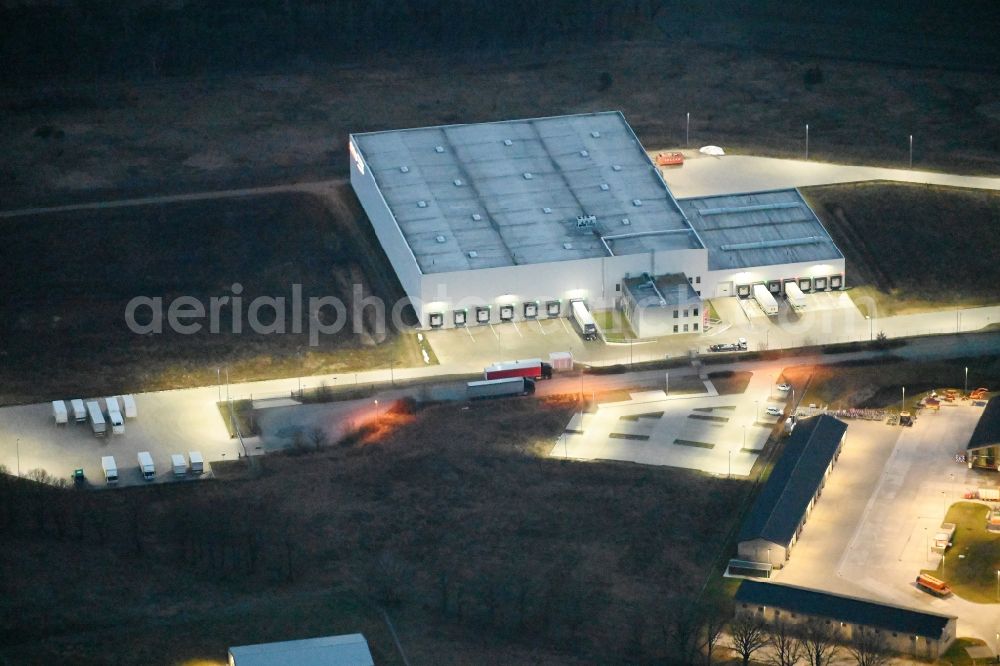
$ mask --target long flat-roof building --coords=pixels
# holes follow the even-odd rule
[[[808,279],[808,290],[843,287],[844,259],[796,190],[740,195],[730,200],[693,199],[677,201],[620,112],[604,112],[544,118],[351,134],[351,182],[423,326],[433,328],[569,315],[568,301],[582,299],[592,308],[612,308],[620,299],[623,279],[644,275],[684,274],[698,298],[732,295],[755,282],[775,283],[779,293],[784,280]]]
[[[848,643],[857,638],[861,629],[873,633],[888,651],[921,659],[936,659],[945,652],[957,636],[957,617],[925,612],[899,606],[788,585],[744,580],[735,594],[736,616],[754,615],[770,623],[783,622],[794,625],[812,621],[827,625],[840,642]]]
[[[362,634],[347,634],[341,635],[233,647],[229,649],[229,666],[374,666],[374,662],[366,640]]]
[[[967,463],[969,467],[992,469],[1000,471],[1000,396],[996,396],[989,400],[970,438],[967,448]]]
[[[738,556],[742,561],[764,563],[775,568],[781,568],[797,540],[806,521],[842,448],[847,429],[847,424],[831,416],[823,414],[800,421],[787,441],[784,450],[746,517],[738,537]]]

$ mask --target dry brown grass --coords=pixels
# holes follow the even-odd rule
[[[43,215],[5,221],[0,227],[0,240],[9,252],[0,269],[0,280],[14,296],[0,304],[0,346],[5,361],[0,366],[0,403],[24,402],[76,395],[86,396],[215,384],[218,368],[227,368],[232,382],[352,371],[424,364],[414,336],[393,333],[381,344],[374,344],[367,321],[362,335],[355,335],[351,304],[354,283],[391,305],[403,294],[353,196],[345,186],[321,197],[310,194],[286,194]],[[201,333],[181,336],[165,325],[163,334],[137,335],[128,330],[124,317],[127,301],[136,296],[163,297],[165,315],[172,298],[194,295],[207,309],[210,297],[229,296],[234,282],[243,286],[243,333],[233,333],[231,307],[221,308],[220,334],[209,334],[206,319]],[[347,304],[348,323],[339,334],[321,336],[319,346],[310,347],[307,314],[300,320],[303,333],[292,333],[291,289],[293,284],[301,284],[303,297],[334,295]],[[245,315],[253,298],[259,295],[286,298],[286,334],[254,334]],[[273,315],[265,308],[260,318],[267,324]]]
[[[997,303],[996,285],[1000,283],[1000,237],[997,233],[997,220],[1000,216],[1000,193],[966,189],[896,183],[862,183],[808,188],[803,193],[845,255],[849,283],[856,288],[851,295],[858,304],[873,298],[876,307],[874,316],[931,310],[942,307],[972,306]]]
[[[575,401],[513,399],[471,404],[431,406],[414,415],[393,414],[355,446],[332,446],[317,454],[264,457],[259,478],[221,483],[177,484],[84,495],[85,505],[52,503],[44,531],[33,530],[29,512],[7,531],[6,558],[25,584],[7,589],[1,653],[30,661],[71,653],[95,655],[113,638],[125,662],[166,663],[176,658],[221,655],[227,645],[321,632],[324,625],[343,632],[364,628],[383,663],[394,663],[391,645],[373,617],[372,603],[385,603],[401,621],[404,644],[412,655],[445,654],[436,663],[465,663],[462,654],[480,663],[573,663],[576,655],[604,662],[631,650],[638,660],[663,657],[662,616],[672,601],[698,592],[743,500],[745,483],[669,469],[540,459],[530,453],[560,433]],[[53,521],[65,512],[69,531],[60,539]],[[49,613],[46,629],[37,627],[37,613]],[[106,521],[102,540],[91,520]],[[11,614],[31,598],[31,612]]]

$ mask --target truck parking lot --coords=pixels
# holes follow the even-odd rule
[[[173,472],[171,454],[180,454],[188,458],[190,451],[200,452],[206,461],[236,458],[240,453],[238,440],[230,440],[216,405],[218,388],[208,388],[135,395],[137,417],[124,420],[124,434],[114,434],[110,427],[104,436],[95,436],[90,421],[77,423],[71,418],[64,424],[56,424],[51,403],[0,408],[0,462],[13,472],[24,474],[33,469],[43,469],[55,477],[69,479],[76,469],[83,469],[86,483],[94,487],[105,486],[102,457],[113,456],[117,465],[120,487],[145,483],[138,462],[138,453],[149,451],[156,469],[151,482],[175,481],[178,477]],[[205,476],[211,476],[210,465],[206,464]]]

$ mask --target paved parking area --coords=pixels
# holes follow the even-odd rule
[[[82,468],[89,483],[95,486],[104,486],[101,456],[114,455],[119,471],[119,486],[145,484],[138,468],[137,457],[138,451],[150,451],[156,468],[155,482],[175,481],[170,465],[170,455],[194,450],[202,453],[206,462],[206,476],[210,476],[210,461],[237,458],[239,443],[230,439],[216,407],[217,388],[209,388],[135,395],[139,418],[126,420],[125,434],[94,437],[89,423],[54,425],[50,403],[0,408],[0,462],[15,474],[19,467],[22,474],[36,468],[44,469],[54,476],[68,479],[75,468]]]
[[[997,475],[973,470],[954,462],[954,454],[964,447],[983,409],[958,403],[920,417],[912,428],[893,427],[871,422],[850,420],[845,449],[785,568],[776,574],[777,581],[870,598],[960,617],[959,635],[981,637],[996,648],[996,632],[1000,627],[1000,608],[970,603],[958,598],[939,599],[919,591],[913,582],[920,569],[936,567],[940,557],[929,550],[929,538],[944,519],[947,507],[974,486],[997,484]]]
[[[769,405],[784,409],[786,397],[773,391],[773,376],[767,373],[753,375],[745,394],[718,396],[709,381],[704,394],[667,395],[663,390],[632,393],[631,400],[600,405],[594,414],[575,415],[567,427],[567,431],[553,447],[550,456],[592,460],[616,460],[701,470],[712,474],[747,476],[779,417],[766,415]]]

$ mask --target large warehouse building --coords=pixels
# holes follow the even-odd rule
[[[720,296],[749,296],[753,284],[763,283],[779,295],[788,281],[796,281],[805,291],[843,288],[845,259],[796,189],[676,200],[620,112],[603,112],[559,117],[354,134],[350,136],[351,182],[424,328],[437,328],[569,315],[569,302],[582,299],[593,310],[623,306],[623,282],[636,277],[655,285],[662,276],[683,274],[687,285],[676,284],[677,293],[643,301],[642,307],[668,309],[670,314],[651,317],[657,331],[684,333],[688,322],[666,325],[679,304],[692,305],[688,286],[698,299]]]

